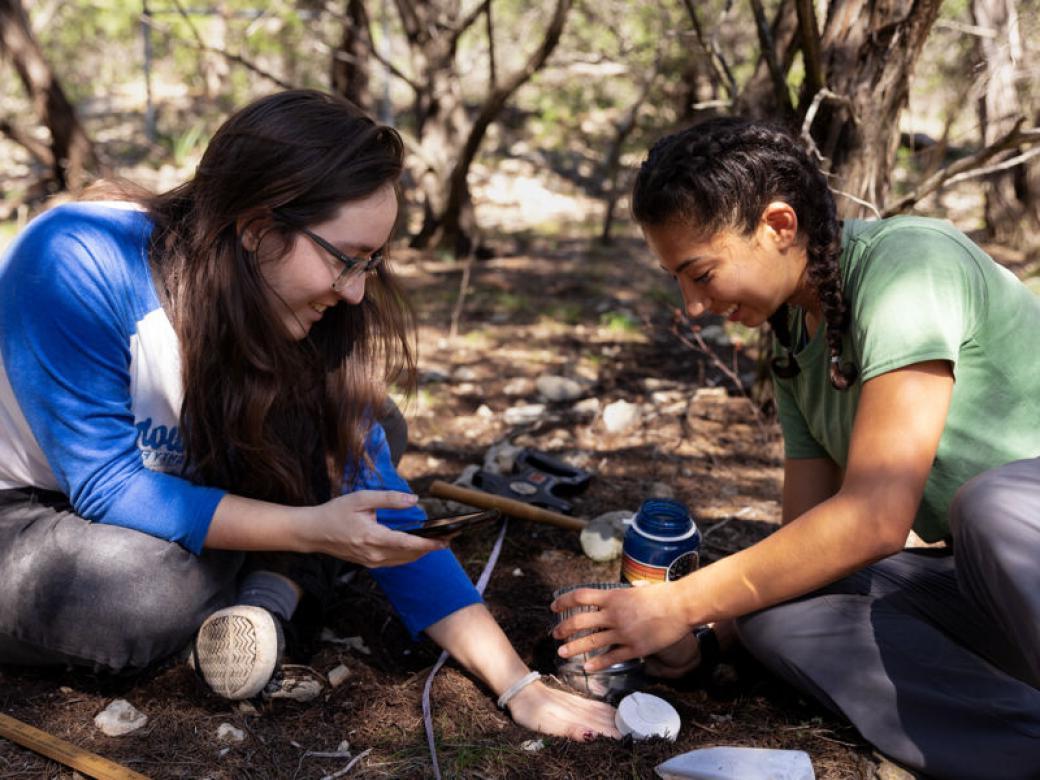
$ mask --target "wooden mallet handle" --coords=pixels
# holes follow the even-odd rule
[[[482,509],[496,509],[507,515],[518,518],[551,525],[568,530],[579,531],[585,528],[587,520],[562,514],[504,497],[444,482],[439,480],[433,482],[430,488],[431,495],[465,504]]]
[[[107,780],[150,780],[147,776],[92,753],[7,715],[0,713],[0,736],[91,777]]]

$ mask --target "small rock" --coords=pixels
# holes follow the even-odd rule
[[[475,370],[468,366],[458,366],[452,373],[452,379],[457,382],[474,382],[479,379],[479,375]]]
[[[476,411],[476,415],[484,419],[488,419],[494,417],[494,413],[492,409],[485,404],[481,404]]]
[[[349,669],[344,665],[340,664],[328,672],[327,678],[331,687],[336,688],[346,680],[351,674]]]
[[[521,743],[521,749],[528,752],[537,752],[542,750],[545,746],[544,740],[540,739],[530,739],[532,740],[527,740]]]
[[[624,535],[627,528],[626,521],[631,519],[635,512],[622,510],[605,513],[591,520],[581,532],[580,537],[580,544],[585,555],[594,561],[605,562],[613,560],[621,555]]]
[[[516,460],[523,448],[512,444],[508,439],[494,444],[485,452],[483,466],[484,470],[496,474],[507,474],[512,472],[515,466]]]
[[[218,741],[239,743],[245,741],[245,735],[243,730],[237,728],[231,724],[226,722],[220,724],[217,730],[216,737]]]
[[[502,389],[503,394],[514,397],[531,395],[535,390],[535,385],[533,381],[526,377],[516,377],[506,382]]]
[[[536,389],[542,397],[551,402],[563,402],[576,400],[584,394],[584,388],[579,382],[566,377],[551,375],[542,375],[535,382]]]
[[[675,497],[674,489],[668,484],[660,482],[654,482],[649,486],[648,496],[652,498],[664,498],[671,499]]]
[[[729,336],[723,327],[718,325],[710,325],[700,329],[700,334],[703,339],[710,344],[720,347],[725,347],[730,345],[731,341]]]
[[[648,377],[643,380],[643,384],[646,390],[649,392],[659,391],[674,388],[675,383],[671,381],[654,377]]]
[[[226,756],[230,752],[231,748],[229,747],[224,747],[218,751],[217,755],[222,758]]]
[[[533,423],[542,417],[546,411],[546,406],[543,404],[526,404],[511,407],[505,411],[504,416],[505,422],[510,425],[517,425]]]
[[[321,681],[310,677],[287,679],[281,681],[277,688],[272,690],[270,684],[264,692],[264,697],[268,699],[287,699],[300,702],[310,701],[320,696],[324,689]]]
[[[522,577],[524,576],[524,572],[519,568],[514,568],[512,572],[512,576],[517,577]]]
[[[321,641],[345,646],[367,655],[372,653],[360,636],[346,637],[338,637],[329,628],[323,628],[320,637]]]
[[[108,736],[122,736],[137,730],[145,725],[148,720],[148,716],[140,712],[124,699],[116,699],[108,707],[97,715],[94,720],[95,726]]]
[[[342,740],[337,747],[337,752],[344,753],[350,753],[350,744],[348,740]]]
[[[587,416],[591,417],[596,415],[599,411],[600,406],[600,402],[598,398],[593,397],[580,400],[571,407],[572,412],[583,417]]]
[[[237,705],[238,712],[244,715],[251,716],[259,715],[257,708],[250,702],[246,701],[240,701]]]
[[[460,395],[477,395],[478,393],[477,387],[472,383],[466,381],[455,386],[454,391]]]
[[[701,387],[696,390],[694,394],[694,401],[709,400],[724,400],[729,397],[727,390],[723,387]]]
[[[639,422],[640,416],[639,406],[624,400],[619,400],[605,406],[603,413],[603,421],[608,432],[617,433],[626,431],[633,427]]]
[[[61,686],[59,689],[60,692],[67,695],[73,693],[73,689],[71,687],[65,686]]]

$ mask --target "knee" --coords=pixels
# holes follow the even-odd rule
[[[1020,499],[1016,494],[1015,479],[1006,466],[984,472],[966,482],[956,493],[949,509],[950,530],[956,548],[958,543],[973,545],[995,540],[1017,522]]]

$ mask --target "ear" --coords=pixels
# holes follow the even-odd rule
[[[764,209],[760,221],[760,227],[779,250],[783,251],[798,243],[798,237],[799,223],[797,214],[791,205],[785,201],[778,200],[770,202]]]
[[[237,218],[235,224],[237,233],[243,246],[247,251],[255,253],[258,249],[263,234],[270,225],[270,218],[267,213],[251,212]]]

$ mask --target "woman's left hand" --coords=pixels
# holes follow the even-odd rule
[[[511,699],[507,706],[515,722],[519,725],[547,735],[564,737],[577,741],[590,741],[600,736],[621,738],[615,724],[615,709],[608,704],[551,688],[540,682],[535,682],[522,690]]]
[[[579,631],[593,629],[596,633],[570,641],[559,649],[559,654],[566,658],[595,649],[613,645],[609,652],[596,656],[585,663],[585,671],[592,672],[602,670],[615,663],[634,658],[647,656],[671,646],[688,634],[691,628],[685,621],[678,608],[679,598],[670,590],[677,587],[677,583],[660,583],[631,588],[606,590],[580,589],[564,594],[550,606],[557,613],[579,606],[595,606],[598,610],[572,615],[553,630],[553,637],[564,641]]]

